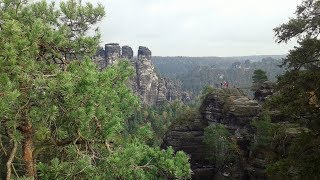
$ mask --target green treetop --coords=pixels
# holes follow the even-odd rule
[[[251,89],[252,91],[256,91],[264,82],[268,81],[268,76],[267,78],[266,72],[260,69],[258,69],[254,71],[252,78],[253,79],[253,83]]]
[[[302,117],[310,122],[311,127],[316,128],[320,131],[320,123],[319,119],[320,115],[320,87],[320,41],[318,37],[320,25],[319,19],[320,13],[320,0],[304,0],[301,5],[297,7],[296,16],[295,18],[290,19],[290,21],[274,29],[279,42],[286,42],[294,38],[298,38],[298,46],[291,50],[290,50],[289,54],[284,60],[282,65],[287,68],[287,72],[279,78],[278,90],[282,93],[278,96],[279,100],[274,103],[282,107],[281,109],[288,114],[298,117]]]
[[[284,60],[282,66],[287,68],[286,73],[278,79],[277,93],[269,104],[270,107],[279,109],[294,121],[311,129],[311,131],[303,133],[293,142],[289,149],[288,156],[276,162],[270,169],[270,174],[283,178],[296,179],[316,179],[320,177],[320,150],[319,145],[320,140],[319,136],[320,128],[320,77],[320,44],[319,35],[320,23],[319,19],[320,15],[320,0],[304,0],[297,8],[294,18],[274,29],[278,43],[287,42],[293,39],[298,39],[298,46],[291,50],[288,55]]]
[[[90,59],[97,50],[100,39],[100,35],[98,30],[90,37],[88,33],[99,20],[106,14],[102,5],[93,6],[90,2],[83,5],[81,1],[71,0],[61,2],[59,8],[54,4],[43,1],[31,2],[19,0],[0,0],[0,148],[0,163],[6,166],[0,166],[0,176],[10,180],[13,174],[17,177],[23,177],[47,179],[122,179],[126,178],[135,179],[149,179],[161,177],[186,178],[190,176],[190,167],[187,156],[180,152],[176,154],[148,146],[138,139],[124,139],[122,135],[124,128],[125,119],[133,114],[133,109],[139,105],[138,99],[127,86],[127,80],[133,71],[128,62],[124,61],[103,71],[98,71],[96,66]]]

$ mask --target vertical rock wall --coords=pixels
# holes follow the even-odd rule
[[[236,89],[217,89],[216,91],[206,96],[199,110],[199,114],[191,121],[173,125],[167,133],[163,141],[162,147],[165,148],[171,145],[176,151],[181,150],[190,155],[192,168],[194,172],[194,179],[221,179],[225,178],[236,179],[247,179],[249,175],[256,173],[253,179],[263,179],[264,174],[259,172],[259,167],[251,167],[249,162],[250,156],[250,144],[252,143],[253,133],[251,122],[261,111],[261,106],[255,101],[251,100],[243,94],[244,93]],[[205,146],[203,142],[204,138],[204,129],[210,125],[216,125],[218,124],[223,125],[231,134],[239,149],[239,158],[233,163],[227,164],[222,168],[216,169],[215,165],[208,162],[206,158]]]
[[[156,104],[158,97],[158,93],[159,79],[157,74],[155,73],[153,64],[151,62],[151,51],[146,47],[144,47],[140,46],[138,52],[138,58],[136,62],[137,81],[138,89],[139,94],[144,104]]]
[[[105,59],[107,67],[109,65],[115,64],[118,60],[119,60],[121,56],[121,52],[119,44],[115,43],[109,43],[111,44],[106,44],[105,47]]]
[[[128,59],[132,64],[135,69],[135,74],[131,79],[129,83],[133,90],[140,98],[144,104],[151,105],[160,105],[164,103],[169,101],[180,100],[186,102],[190,100],[189,94],[181,91],[181,83],[176,83],[166,78],[160,78],[158,74],[155,72],[155,68],[151,61],[152,55],[151,51],[146,47],[140,46],[138,50],[137,59],[132,55],[134,55],[133,51],[131,47],[127,46],[120,47],[120,45],[116,43],[105,44],[105,49],[100,50],[97,54],[95,61],[100,67],[101,69],[105,68],[110,65],[117,63],[121,59]]]
[[[133,51],[131,47],[127,46],[122,46],[122,51],[121,58],[131,60],[133,57]]]

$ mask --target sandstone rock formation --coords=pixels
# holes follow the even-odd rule
[[[238,160],[238,161],[232,164],[228,164],[220,173],[221,174],[227,175],[238,179],[249,176],[254,172],[257,174],[254,178],[263,178],[264,175],[263,172],[258,174],[256,171],[262,171],[259,166],[250,167],[251,160],[249,163],[250,155],[250,147],[253,137],[254,132],[251,123],[253,119],[258,116],[262,109],[262,108],[257,101],[251,100],[247,97],[246,97],[242,91],[235,89],[223,89],[215,92],[216,93],[209,94],[203,102],[201,108],[200,106],[200,111],[204,120],[211,124],[222,124],[226,127],[236,140],[241,155]]]
[[[121,59],[126,59],[130,61],[136,72],[129,83],[133,90],[141,99],[144,104],[151,105],[159,105],[164,103],[168,101],[181,100],[184,102],[191,100],[189,94],[181,90],[181,83],[172,81],[166,78],[162,78],[156,73],[155,68],[151,61],[152,53],[147,47],[139,46],[137,58],[133,57],[133,51],[131,47],[127,46],[120,47],[118,43],[111,43],[105,45],[105,49],[99,50],[94,61],[99,65],[101,69],[105,68],[110,65],[117,63]]]
[[[206,159],[205,148],[205,144],[203,143],[204,135],[204,129],[208,126],[208,122],[201,118],[199,113],[194,119],[193,121],[187,122],[180,124],[173,125],[167,133],[163,141],[162,148],[166,148],[172,146],[175,151],[183,151],[189,155],[191,159],[190,160],[191,166],[193,171],[198,180],[205,178],[215,176],[215,170],[213,165],[209,163]]]
[[[106,66],[111,65],[115,63],[119,60],[121,56],[121,52],[119,44],[115,43],[109,43],[111,44],[106,44],[105,47],[105,56]]]
[[[133,58],[133,51],[131,47],[129,46],[122,46],[122,53],[121,58],[128,59],[129,59],[129,60]]]
[[[159,86],[159,84],[163,86],[159,88],[167,88],[162,85],[164,84],[160,84],[158,76],[154,71],[154,67],[151,62],[151,52],[148,48],[140,46],[138,52],[138,58],[135,63],[136,67],[137,85],[138,91],[143,103],[146,104],[156,104],[158,98]]]
[[[275,83],[268,81],[265,82],[259,87],[258,88],[254,93],[254,99],[260,102],[264,102],[267,98],[273,95],[274,91]]]
[[[261,111],[261,106],[255,101],[251,100],[244,95],[244,93],[236,89],[218,89],[213,93],[209,94],[204,100],[199,110],[199,114],[192,121],[182,124],[181,123],[173,126],[164,139],[163,146],[164,147],[172,146],[175,150],[182,150],[191,156],[191,160],[192,168],[195,174],[195,179],[213,179],[211,178],[219,179],[219,176],[225,176],[239,179],[248,176],[248,162],[250,151],[250,143],[253,137],[253,131],[250,123],[255,116]],[[241,156],[236,163],[227,165],[222,169],[217,170],[214,165],[209,163],[206,159],[205,146],[203,142],[204,136],[204,129],[211,124],[223,124],[234,137],[241,152]]]
[[[186,121],[175,123],[170,127],[163,140],[162,148],[166,148],[171,145],[175,151],[183,150],[190,156],[190,160],[194,175],[193,179],[258,179],[267,179],[266,170],[270,154],[281,157],[286,156],[290,144],[300,133],[309,131],[309,130],[296,124],[290,123],[288,118],[284,117],[279,112],[275,111],[270,112],[271,123],[281,128],[281,135],[275,139],[280,138],[280,141],[274,140],[269,148],[254,148],[252,145],[256,143],[257,131],[253,124],[253,120],[262,115],[262,106],[255,100],[250,100],[241,90],[235,89],[229,89],[215,89],[210,93],[205,96],[198,112]],[[204,129],[210,125],[222,125],[228,130],[232,137],[232,141],[236,142],[237,150],[237,159],[231,163],[224,164],[223,167],[219,166],[218,168],[207,160],[206,147],[204,143]]]

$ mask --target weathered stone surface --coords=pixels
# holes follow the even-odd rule
[[[247,159],[249,159],[251,141],[253,137],[253,130],[251,126],[251,120],[255,117],[260,113],[262,109],[258,102],[251,100],[243,94],[240,90],[234,89],[217,89],[215,93],[209,94],[203,102],[200,111],[204,120],[208,121],[211,124],[223,124],[229,131],[234,137],[241,152],[241,156],[239,160],[232,165],[230,165],[223,170],[222,174],[227,174],[233,178],[238,178],[246,176],[246,169]]]
[[[257,101],[249,100],[240,90],[234,89],[216,89],[205,97],[199,110],[199,116],[195,117],[193,121],[180,122],[173,125],[167,133],[163,141],[162,147],[165,148],[171,146],[176,150],[182,150],[189,154],[191,158],[190,162],[195,173],[193,179],[267,179],[266,172],[267,162],[267,154],[271,152],[269,148],[252,150],[252,145],[255,140],[255,129],[252,125],[252,120],[260,115],[262,108]],[[232,139],[236,142],[239,153],[239,157],[235,162],[227,164],[217,169],[214,164],[210,164],[206,159],[205,146],[203,142],[204,136],[204,129],[211,124],[219,124],[224,126],[232,135]],[[291,142],[300,134],[309,130],[296,124],[288,123],[286,118],[282,117],[279,112],[273,111],[271,114],[271,121],[276,124],[284,128],[285,138],[279,145],[274,144],[275,149],[271,149],[272,153],[279,155],[286,155]]]
[[[136,62],[137,82],[138,91],[143,103],[146,104],[156,104],[157,100],[158,91],[159,87],[158,88],[159,83],[159,79],[156,73],[155,73],[153,64],[151,62],[151,52],[148,48],[140,46],[138,52],[138,58]]]
[[[133,58],[133,51],[131,47],[129,46],[122,46],[122,53],[121,57],[125,59],[129,59],[129,60]]]
[[[151,52],[148,48],[143,46],[139,46],[138,55],[138,59],[146,59],[151,60]]]
[[[169,146],[171,146],[177,151],[182,150],[188,154],[190,156],[193,169],[194,169],[200,165],[201,166],[210,165],[205,158],[205,146],[203,142],[204,136],[204,128],[208,126],[208,122],[203,121],[201,118],[200,113],[199,116],[194,118],[196,119],[195,120],[187,123],[188,124],[178,124],[171,127],[171,129],[166,135],[163,141],[162,147],[165,148]]]
[[[234,179],[238,179],[247,177],[247,171],[248,161],[250,154],[250,147],[253,136],[253,131],[251,124],[252,119],[258,115],[261,110],[261,106],[255,101],[248,99],[240,90],[234,89],[218,89],[206,96],[199,110],[199,117],[196,117],[194,121],[175,125],[169,130],[164,139],[162,147],[172,146],[176,150],[182,150],[189,154],[191,158],[192,169],[195,170],[195,177],[202,177],[202,179],[207,179],[221,177]],[[215,169],[214,164],[210,164],[206,159],[205,147],[203,141],[204,129],[211,124],[223,124],[233,136],[236,141],[240,151],[241,156],[238,161],[227,165],[221,169]],[[255,165],[249,166],[255,170]],[[210,175],[210,178],[204,175]]]
[[[268,97],[272,96],[274,92],[274,88],[275,84],[269,81],[267,81],[263,83],[254,93],[254,99],[260,102],[264,102]]]
[[[180,100],[184,102],[190,101],[190,95],[186,92],[181,91],[181,82],[174,82],[169,79],[159,77],[159,74],[156,73],[154,66],[151,61],[151,57],[152,53],[147,47],[140,46],[138,52],[137,58],[133,58],[133,52],[132,48],[128,46],[124,46],[120,48],[119,44],[115,43],[105,44],[105,50],[99,50],[96,56],[95,61],[100,67],[101,69],[105,68],[109,65],[114,64],[118,62],[120,58],[127,59],[131,62],[133,67],[135,68],[135,72],[134,76],[130,80],[129,85],[133,90],[140,98],[144,104],[151,105],[160,105],[166,102],[170,102],[176,100]]]
[[[106,51],[102,48],[98,49],[98,50],[95,56],[94,61],[97,65],[98,63],[99,68],[102,69],[106,67],[105,52]]]
[[[109,43],[111,44],[106,44],[105,47],[105,54],[106,66],[111,65],[117,62],[121,56],[121,50],[119,44],[115,43]]]

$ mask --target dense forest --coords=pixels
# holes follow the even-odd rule
[[[268,80],[275,82],[278,76],[284,72],[284,68],[279,67],[284,56],[256,56],[234,57],[153,57],[152,60],[161,75],[182,82],[182,89],[191,92],[195,95],[199,95],[204,86],[212,86],[219,87],[221,83],[226,81],[233,87],[241,88],[250,93],[250,88],[252,81],[252,77],[254,70],[261,69],[267,72]]]
[[[151,51],[145,47],[139,47],[138,57],[133,59],[133,54],[128,46],[121,47],[117,44],[107,44],[105,49],[101,49],[101,32],[97,26],[105,16],[106,12],[104,6],[72,0],[63,1],[59,3],[44,1],[0,0],[0,178],[8,180],[13,179],[196,179],[320,179],[320,45],[319,34],[320,0],[304,0],[297,7],[294,18],[274,29],[277,43],[286,43],[290,40],[297,40],[297,46],[290,50],[286,56],[204,57],[151,57]],[[193,101],[183,101],[189,93],[193,93]],[[254,99],[247,94],[250,90],[254,95]],[[180,85],[185,92],[181,92]]]

